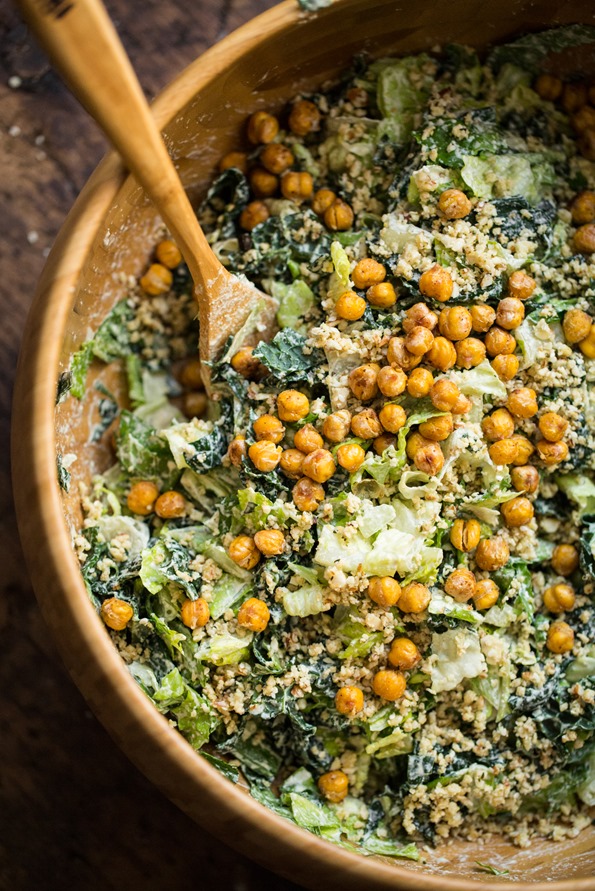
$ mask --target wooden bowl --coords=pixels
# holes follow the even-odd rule
[[[128,673],[89,601],[71,545],[71,534],[81,525],[77,486],[111,463],[105,445],[88,443],[89,432],[98,417],[92,379],[99,378],[121,393],[121,372],[116,368],[91,369],[88,397],[80,402],[69,398],[55,409],[56,383],[72,352],[91,334],[125,290],[122,274],[138,276],[147,263],[159,224],[152,207],[112,153],[98,167],[75,204],[48,259],[29,318],[21,354],[15,398],[13,457],[19,526],[31,574],[45,618],[53,630],[72,677],[116,741],[157,786],[192,817],[227,842],[273,870],[312,888],[466,890],[487,882],[494,889],[509,888],[511,880],[520,889],[595,889],[593,829],[586,830],[574,841],[534,843],[521,851],[497,839],[485,844],[462,842],[438,848],[423,865],[349,853],[304,831],[256,803],[242,787],[233,786],[195,752],[155,709]],[[451,41],[479,46],[511,38],[518,33],[571,22],[595,23],[593,0],[502,0],[489,6],[477,0],[429,0],[408,5],[389,0],[341,0],[316,14],[299,13],[295,0],[287,0],[238,30],[189,66],[159,97],[153,109],[188,191],[198,197],[213,173],[219,157],[234,146],[247,114],[259,107],[275,111],[299,89],[318,84],[341,69],[363,47],[373,54],[418,52]],[[61,494],[56,481],[56,452],[76,455],[69,495]],[[495,878],[477,870],[476,860],[502,863],[509,869],[509,878]]]

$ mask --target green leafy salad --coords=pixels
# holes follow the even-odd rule
[[[209,369],[214,398],[204,394],[190,281],[176,245],[164,233],[149,268],[78,353],[60,382],[59,398],[93,398],[101,418],[92,438],[114,444],[114,464],[81,493],[85,522],[74,541],[89,594],[134,679],[202,757],[272,810],[319,836],[366,853],[418,859],[422,845],[500,833],[521,846],[538,837],[572,837],[590,823],[595,797],[595,414],[595,87],[581,80],[557,78],[548,67],[548,54],[595,41],[595,28],[571,26],[493,49],[482,63],[468,47],[448,46],[440,53],[374,60],[358,57],[340,80],[279,110],[254,112],[198,211],[213,250],[226,266],[278,300],[278,332],[270,342],[258,342],[258,307]],[[102,386],[92,392],[86,384],[89,362],[118,363],[129,385],[125,408]],[[69,487],[72,456],[59,458],[60,484]]]

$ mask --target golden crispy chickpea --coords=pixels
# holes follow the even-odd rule
[[[373,258],[364,258],[357,263],[353,270],[351,277],[356,288],[361,289],[365,289],[373,285],[384,281],[386,277],[386,270],[384,266]]]
[[[202,597],[195,600],[186,599],[182,604],[181,609],[181,620],[184,625],[192,630],[194,630],[207,624],[210,617],[210,610],[207,601]]]
[[[401,672],[387,669],[379,671],[375,674],[372,683],[373,690],[376,695],[385,700],[392,702],[401,698],[406,689],[406,680],[405,675]]]
[[[453,281],[449,272],[445,269],[437,264],[436,264],[421,275],[419,281],[420,292],[425,296],[444,302],[451,298],[453,291]]]
[[[405,347],[411,353],[416,356],[423,356],[431,349],[434,339],[434,335],[426,328],[422,326],[416,326],[405,336]]]
[[[237,621],[239,625],[253,632],[261,632],[265,630],[270,619],[270,611],[266,603],[259,598],[251,597],[242,604],[237,615]]]
[[[511,528],[519,527],[527,524],[534,518],[534,510],[533,505],[529,499],[524,496],[517,496],[511,500],[502,504],[500,508],[501,513],[507,526]]]
[[[121,631],[125,629],[134,614],[133,607],[127,602],[115,597],[107,598],[102,604],[100,612],[101,617],[106,625],[111,629],[117,631]]]
[[[381,368],[378,374],[377,380],[378,388],[383,395],[389,398],[393,398],[401,394],[405,391],[408,382],[406,374],[400,369],[388,365]]]
[[[452,381],[445,379],[440,379],[433,384],[429,394],[433,405],[440,411],[448,411],[452,409],[456,402],[460,394],[458,386]]]
[[[374,452],[378,455],[382,455],[386,449],[396,444],[396,437],[388,433],[384,433],[374,439],[372,444]]]
[[[401,595],[401,587],[398,581],[391,577],[372,577],[369,581],[368,594],[371,600],[386,609],[390,608],[397,604]]]
[[[364,703],[364,695],[360,688],[353,686],[345,686],[338,689],[335,698],[335,707],[340,714],[352,717],[359,713],[363,709]]]
[[[356,472],[364,462],[366,454],[365,450],[359,445],[355,443],[348,443],[339,446],[336,453],[337,461],[341,467],[350,473]]]
[[[534,83],[533,88],[542,99],[546,101],[554,102],[561,96],[563,87],[562,81],[558,78],[548,73],[541,73],[536,79]]]
[[[568,446],[564,441],[554,442],[550,442],[544,439],[537,442],[536,447],[539,459],[547,466],[552,466],[565,461],[568,457],[569,451]]]
[[[282,453],[282,448],[269,440],[261,440],[249,446],[248,450],[248,454],[252,462],[257,469],[263,472],[271,472],[278,466]]]
[[[351,430],[354,436],[363,439],[373,439],[382,434],[383,430],[381,423],[376,412],[372,409],[366,409],[354,415],[351,421]]]
[[[188,358],[183,364],[177,376],[180,383],[183,387],[193,390],[204,390],[204,384],[202,376],[202,364],[198,358]]]
[[[588,96],[587,87],[584,82],[566,82],[563,87],[561,102],[563,108],[566,113],[570,115],[574,113],[587,103]]]
[[[288,477],[298,479],[303,475],[302,468],[303,467],[304,453],[299,450],[294,448],[290,448],[283,451],[281,456],[279,465],[282,472]]]
[[[432,418],[420,424],[418,429],[420,434],[426,439],[435,442],[441,442],[447,439],[454,429],[453,417],[451,413],[446,414]]]
[[[395,434],[405,425],[407,418],[406,412],[400,405],[392,404],[386,404],[380,411],[378,417],[385,431]]]
[[[425,303],[420,302],[410,307],[406,312],[402,323],[404,331],[408,333],[414,328],[418,326],[424,327],[431,331],[435,329],[438,323],[438,316],[432,311],[428,307]]]
[[[182,409],[187,418],[201,417],[205,415],[208,405],[208,398],[205,391],[194,391],[183,393],[182,400]]]
[[[595,161],[595,128],[589,128],[580,135],[577,144],[580,154],[589,161]]]
[[[565,622],[559,620],[552,623],[548,629],[546,643],[548,649],[555,654],[560,654],[571,651],[574,645],[574,630]]]
[[[318,781],[318,788],[325,799],[333,803],[338,803],[344,799],[347,795],[349,786],[349,781],[347,776],[342,770],[334,770],[321,775]]]
[[[431,597],[429,588],[423,584],[418,582],[413,582],[402,588],[398,606],[403,613],[416,613],[423,612],[429,604]]]
[[[475,553],[475,560],[478,568],[484,571],[493,572],[503,567],[508,561],[510,556],[510,552],[507,544],[501,537],[493,537],[489,539],[482,539],[477,546]]]
[[[573,238],[573,246],[576,251],[585,255],[592,255],[595,251],[595,223],[581,225],[576,231]]]
[[[476,580],[474,575],[469,569],[463,568],[458,568],[451,573],[446,580],[444,586],[445,592],[459,602],[466,602],[472,598],[476,592]]]
[[[520,364],[517,356],[508,354],[502,354],[494,357],[491,362],[491,365],[501,380],[508,381],[514,379],[518,372]]]
[[[306,424],[295,433],[294,440],[294,446],[306,455],[318,449],[322,449],[324,444],[322,436],[318,432],[312,424]]]
[[[494,411],[483,419],[481,423],[482,430],[486,438],[491,442],[510,437],[514,434],[515,424],[514,419],[508,410],[504,408],[499,408]]]
[[[574,590],[571,585],[564,583],[558,583],[546,589],[543,594],[543,602],[546,609],[552,613],[557,614],[569,611],[573,609],[576,599]]]
[[[479,521],[473,518],[467,520],[459,519],[455,520],[450,531],[450,541],[457,550],[467,553],[476,548],[480,540],[481,528]]]
[[[495,322],[496,314],[494,309],[486,304],[474,304],[469,310],[471,315],[472,323],[472,329],[478,333],[486,333]]]
[[[172,490],[165,492],[158,497],[155,503],[154,509],[157,516],[163,519],[172,519],[182,517],[186,509],[186,500],[181,493]]]
[[[511,330],[518,327],[523,321],[525,314],[524,304],[516,297],[506,297],[499,301],[497,309],[496,318],[497,325],[506,330]]]
[[[317,106],[309,100],[299,99],[293,103],[289,116],[288,123],[290,131],[298,136],[303,137],[310,133],[319,129],[320,125],[321,115]]]
[[[351,415],[348,410],[342,410],[332,413],[323,421],[322,431],[324,438],[331,442],[337,443],[343,441],[348,435],[350,431]]]
[[[324,489],[320,483],[315,482],[307,477],[302,477],[295,485],[292,490],[292,498],[294,503],[299,510],[312,512],[316,510],[325,497]]]
[[[404,637],[393,639],[387,658],[390,665],[402,671],[411,671],[421,660],[421,654],[415,643],[411,639]]]
[[[472,208],[471,202],[464,192],[458,189],[451,188],[443,191],[440,195],[438,201],[438,209],[445,218],[449,220],[461,219],[467,216],[470,212]]]
[[[588,335],[584,339],[580,341],[578,345],[580,350],[585,357],[591,359],[595,358],[595,324],[591,324]]]
[[[553,551],[551,561],[552,567],[556,573],[565,577],[572,575],[579,568],[579,553],[576,547],[571,544],[560,544],[555,547]]]
[[[434,383],[434,379],[430,370],[425,368],[415,368],[410,374],[406,385],[408,394],[415,398],[421,398],[428,395]]]
[[[256,532],[254,536],[254,542],[260,553],[267,557],[279,555],[283,553],[285,542],[284,533],[278,529],[264,529]]]
[[[576,344],[588,337],[591,330],[592,320],[588,313],[576,308],[568,310],[564,315],[563,322],[563,330],[566,341],[572,345]]]
[[[484,343],[479,339],[472,337],[468,337],[458,341],[455,345],[457,359],[456,360],[457,366],[467,369],[475,367],[481,363],[486,358],[486,349]]]
[[[236,151],[231,151],[221,158],[218,166],[219,172],[223,172],[228,169],[233,168],[239,169],[242,173],[246,174],[248,169],[248,158],[246,152]]]
[[[159,263],[171,270],[175,269],[182,263],[182,256],[180,251],[175,242],[170,239],[164,239],[157,244],[155,251],[155,256]]]
[[[371,305],[380,308],[388,308],[394,305],[397,299],[397,295],[394,286],[389,282],[383,282],[373,285],[368,288],[366,292],[366,297]]]
[[[280,185],[282,195],[286,198],[298,202],[306,201],[312,197],[313,193],[313,178],[310,173],[303,171],[287,171],[281,176]]]
[[[330,189],[323,188],[316,191],[313,197],[311,206],[313,211],[319,216],[322,216],[327,209],[332,205],[337,198],[336,193]]]
[[[378,391],[377,378],[381,367],[375,363],[367,363],[356,368],[351,371],[348,377],[348,385],[355,398],[362,402],[370,401],[377,395]]]
[[[350,229],[354,220],[354,213],[350,205],[338,197],[324,212],[323,217],[324,222],[327,228],[333,231],[344,231]]]
[[[261,441],[266,440],[276,444],[280,443],[283,439],[285,434],[285,428],[279,419],[271,415],[265,414],[256,419],[253,424],[253,430],[257,441]]]
[[[409,434],[406,441],[406,454],[408,458],[413,459],[420,447],[427,445],[430,441],[425,439],[419,432],[414,432]]]
[[[516,270],[511,275],[508,280],[507,286],[508,296],[522,300],[526,300],[532,295],[536,287],[536,281],[529,274],[522,270]]]
[[[302,467],[302,471],[304,475],[318,483],[323,483],[332,477],[336,469],[336,465],[331,452],[323,448],[318,448],[306,455]]]
[[[577,226],[588,223],[595,222],[595,191],[589,190],[583,190],[575,196],[571,204],[572,222]]]
[[[422,357],[409,352],[406,347],[404,338],[400,337],[391,337],[387,349],[387,358],[389,363],[405,371],[410,371],[421,363]]]
[[[425,359],[438,370],[444,372],[448,370],[455,365],[457,358],[456,348],[452,342],[443,336],[439,336],[435,338],[431,348],[426,355]]]
[[[266,144],[272,142],[278,134],[279,128],[279,122],[275,117],[266,112],[261,110],[253,113],[248,120],[247,129],[247,135],[248,139],[253,145]]]
[[[503,355],[511,354],[515,351],[517,343],[513,335],[501,328],[495,325],[485,334],[485,345],[487,353],[490,357],[494,357],[498,355]]]
[[[506,405],[509,412],[516,418],[526,419],[534,416],[538,411],[537,399],[535,390],[527,387],[523,387],[512,390],[509,394]]]
[[[233,369],[244,378],[250,380],[259,380],[266,372],[266,370],[258,358],[253,356],[254,347],[248,346],[239,349],[232,358],[230,363]]]
[[[518,455],[518,443],[511,437],[492,442],[488,449],[490,458],[495,465],[506,465],[514,463],[517,459]]]
[[[468,337],[471,331],[472,321],[470,312],[465,308],[461,306],[450,306],[445,308],[440,312],[439,321],[439,330],[442,335],[452,341],[461,340]]]
[[[249,203],[242,211],[239,217],[239,224],[241,228],[247,231],[252,231],[258,225],[266,221],[270,215],[267,205],[260,200],[256,200]]]
[[[251,189],[256,198],[265,198],[274,196],[277,192],[279,185],[279,178],[262,167],[254,167],[249,173],[248,178]]]
[[[511,438],[515,446],[516,452],[516,456],[513,462],[516,466],[520,466],[525,465],[535,450],[535,448],[531,442],[523,434],[514,434]]]
[[[227,454],[233,466],[237,467],[241,466],[243,459],[247,453],[247,445],[244,436],[236,436],[230,443],[228,449]]]
[[[310,410],[310,404],[308,398],[302,393],[294,389],[290,389],[281,392],[277,398],[277,409],[280,420],[290,422],[296,422],[307,416]]]
[[[461,393],[453,406],[451,410],[454,415],[462,415],[466,414],[470,411],[473,406],[471,400]]]
[[[242,534],[233,539],[229,546],[228,551],[229,555],[234,562],[243,568],[249,570],[253,569],[258,563],[260,559],[260,554],[252,537],[246,534]]]
[[[139,481],[132,485],[127,497],[127,506],[130,511],[135,514],[145,516],[153,512],[155,503],[159,495],[159,491],[156,485],[150,481]]]
[[[539,429],[543,437],[550,442],[557,442],[561,440],[565,434],[568,428],[568,421],[555,412],[551,411],[543,414],[540,418],[538,424]]]
[[[366,301],[354,292],[347,291],[340,295],[335,304],[335,312],[339,318],[349,321],[355,321],[359,319],[364,315],[366,308]]]
[[[140,286],[145,293],[151,296],[156,296],[167,293],[171,288],[173,280],[173,276],[171,270],[159,262],[150,265],[146,273],[140,278],[139,282]]]
[[[539,489],[539,473],[533,465],[520,465],[512,468],[510,472],[512,485],[515,490],[527,494],[533,494]]]
[[[496,604],[499,598],[500,592],[498,587],[492,579],[482,579],[477,582],[475,593],[473,597],[474,605],[477,610],[489,609]]]
[[[586,131],[595,128],[595,108],[585,105],[572,116],[571,122],[574,129],[577,133],[582,134]]]
[[[292,151],[286,146],[279,143],[268,143],[261,151],[259,157],[260,162],[265,169],[274,174],[279,175],[283,173],[291,167],[295,160]]]
[[[415,465],[418,470],[430,476],[434,476],[441,471],[444,465],[444,456],[442,451],[438,442],[429,441],[427,444],[421,446],[416,452],[413,459]]]

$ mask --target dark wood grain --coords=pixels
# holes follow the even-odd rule
[[[9,430],[10,398],[20,335],[45,256],[74,198],[106,148],[102,136],[59,81],[13,9],[0,6],[0,191],[2,208],[0,246],[0,598],[0,887],[4,891],[102,890],[111,889],[158,891],[181,888],[288,891],[296,887],[247,861],[195,825],[148,783],[114,744],[95,719],[62,666],[36,604],[20,551],[11,497],[9,471]],[[146,0],[113,0],[107,3],[147,94],[152,97],[183,67],[228,31],[274,4],[268,0],[213,0],[192,4]]]

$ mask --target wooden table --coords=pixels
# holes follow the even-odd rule
[[[0,879],[1,891],[72,891],[103,891],[109,889],[172,891],[179,888],[220,889],[224,891],[290,891],[297,887],[254,865],[199,828],[151,786],[119,750],[93,716],[62,666],[36,604],[19,546],[9,480],[9,425],[10,397],[21,332],[43,262],[73,200],[105,150],[104,139],[52,71],[15,12],[5,4],[0,19],[0,184],[2,199],[0,250],[0,577]],[[190,4],[168,0],[108,0],[107,4],[147,93],[152,97],[182,68],[226,33],[274,4],[269,0],[212,0]]]

